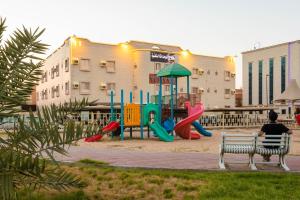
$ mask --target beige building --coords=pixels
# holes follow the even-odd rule
[[[268,105],[273,104],[273,100],[281,94],[287,87],[290,79],[296,79],[299,86],[300,84],[300,45],[300,41],[295,41],[253,50],[244,52],[242,53],[243,57],[243,105],[246,106]],[[287,106],[280,106],[280,112],[283,114],[289,115],[292,109]]]
[[[36,90],[37,91],[37,106],[62,103],[70,100],[86,98],[90,100],[96,100],[100,103],[110,102],[110,91],[114,91],[115,102],[120,102],[120,90],[124,88],[125,98],[125,102],[129,102],[129,92],[133,91],[133,101],[139,102],[139,91],[149,92],[152,97],[158,94],[158,80],[155,74],[162,68],[172,62],[177,62],[185,66],[193,72],[190,78],[190,90],[193,95],[201,98],[207,108],[221,107],[234,107],[235,100],[234,96],[235,86],[235,64],[232,57],[216,57],[197,55],[192,53],[177,46],[135,41],[131,41],[118,44],[108,44],[92,42],[86,39],[73,36],[66,39],[61,47],[60,47],[47,58],[43,67],[43,76]],[[180,95],[186,93],[186,79],[178,79],[178,91]],[[170,85],[168,80],[164,80],[163,95],[170,95]],[[144,103],[146,100],[146,94],[145,96]]]

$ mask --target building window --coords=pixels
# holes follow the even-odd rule
[[[197,94],[199,89],[197,88],[199,87],[192,87],[192,93]]]
[[[59,65],[60,64],[56,65],[55,69],[56,75],[56,77],[59,77]]]
[[[110,95],[111,94],[111,90],[115,96],[116,87],[116,83],[112,82],[108,83],[107,84],[107,94]]]
[[[218,71],[215,71],[215,75],[217,76],[218,75]]]
[[[155,63],[154,66],[154,72],[157,73],[161,70],[161,63]]]
[[[196,78],[194,79],[198,78],[199,70],[198,68],[193,68],[192,71],[192,78]]]
[[[166,84],[165,87],[165,92],[170,92],[170,85]]]
[[[54,98],[55,96],[55,89],[54,85],[51,89],[51,97]]]
[[[230,71],[225,71],[224,74],[224,79],[225,81],[229,81],[230,79],[230,73],[231,75]]]
[[[69,95],[70,86],[69,81],[67,82],[65,82],[65,94],[68,95]]]
[[[210,75],[210,70],[209,71],[208,69],[207,74]]]
[[[51,69],[51,79],[54,79],[55,68],[53,66]]]
[[[116,72],[115,61],[107,61],[106,64],[106,72],[111,73],[115,73]]]
[[[258,78],[258,104],[262,104],[263,103],[262,100],[262,96],[263,90],[262,92],[263,82],[263,61],[261,61],[263,60],[259,61],[259,68],[258,73],[259,71]]]
[[[69,70],[69,58],[65,59],[64,63],[65,71],[66,72],[70,71]]]
[[[224,90],[225,98],[226,99],[230,98],[231,89],[230,91],[230,89],[226,89]]]
[[[248,97],[248,101],[249,105],[252,105],[252,63],[249,63],[248,66],[248,90],[249,94]]]
[[[281,114],[286,114],[286,109],[282,109],[281,112]]]
[[[271,58],[269,60],[269,103],[272,104],[274,94],[273,96],[273,88],[274,72],[274,60],[275,59]]]
[[[56,95],[56,97],[59,97],[60,93],[60,88],[58,84],[55,89]]]
[[[281,58],[281,93],[285,91],[286,83],[285,85],[286,81],[286,58],[287,57],[283,56]]]
[[[155,86],[155,94],[158,94],[159,92],[159,84],[155,84],[154,88]]]
[[[82,71],[90,71],[90,59],[80,59],[80,65],[79,69]]]
[[[44,99],[46,99],[47,101],[48,97],[48,89],[45,89],[44,94]],[[50,92],[50,91],[49,90],[49,92]]]
[[[80,82],[79,89],[80,94],[89,94],[90,92],[90,82]]]
[[[207,88],[207,93],[210,93],[210,88]]]

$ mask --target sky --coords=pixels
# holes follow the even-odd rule
[[[298,21],[300,17],[300,0],[187,0],[50,0],[0,0],[0,16],[7,18],[7,34],[11,33],[18,27],[24,26],[34,28],[38,27],[46,29],[41,41],[50,45],[48,54],[60,46],[68,36],[73,35],[90,39],[91,41],[109,43],[118,43],[130,40],[139,40],[157,43],[177,45],[185,49],[189,49],[192,53],[222,57],[228,55],[235,56],[237,65],[236,88],[242,87],[242,61],[241,52],[253,49],[254,47],[263,47],[271,45],[300,39],[300,27]]]

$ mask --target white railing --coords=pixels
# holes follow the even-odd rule
[[[264,124],[269,122],[268,121],[267,116],[264,114],[232,114],[214,113],[209,114],[205,114],[201,116],[199,120],[202,125],[206,128],[212,129],[219,128],[251,128],[260,127]],[[110,120],[111,115],[110,113],[90,112],[89,113],[85,115],[81,115],[81,121],[85,121],[85,122],[97,124],[102,127],[108,124]],[[282,123],[286,125],[287,126],[293,126],[295,121],[291,120],[281,120],[280,123]],[[116,113],[116,118],[119,122],[120,118],[120,113]]]
[[[209,115],[205,114],[207,115],[202,115],[199,120],[202,125],[207,128],[228,128],[249,127],[258,127],[263,125],[263,124],[268,122],[268,120],[265,116],[261,115],[253,114],[215,114]]]

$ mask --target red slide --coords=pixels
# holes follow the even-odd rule
[[[191,129],[191,124],[196,120],[198,120],[201,115],[204,111],[204,107],[202,103],[195,103],[197,104],[193,107],[191,107],[190,102],[185,102],[185,107],[189,108],[188,109],[188,117],[180,121],[175,125],[174,129],[177,135],[178,135],[184,139],[200,139],[200,134],[196,132],[192,132]]]
[[[118,127],[119,129],[120,124],[117,122],[113,121],[111,122],[106,126],[102,129],[102,132],[103,134],[108,132],[112,132],[117,130]],[[100,134],[98,134],[87,138],[85,138],[85,142],[93,142],[101,140],[101,138],[104,136]]]

